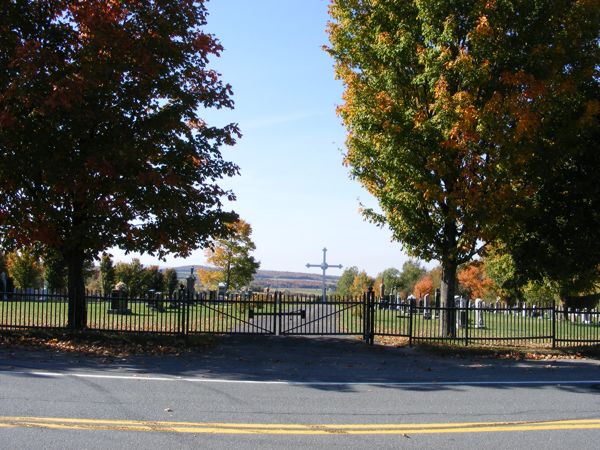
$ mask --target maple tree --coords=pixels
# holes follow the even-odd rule
[[[428,294],[432,295],[433,289],[433,281],[430,275],[424,275],[421,279],[420,278],[414,286],[413,295],[417,298],[421,298]]]
[[[217,269],[201,269],[197,272],[202,284],[214,288],[220,283],[224,283],[226,293],[232,288],[239,289],[249,285],[261,264],[250,254],[256,248],[251,238],[252,226],[239,218],[237,221],[227,224],[230,235],[226,238],[215,239],[211,246],[206,249],[207,262]]]
[[[363,296],[369,289],[369,287],[372,287],[374,283],[374,279],[369,276],[365,271],[360,271],[354,278],[350,291],[351,296],[358,298]]]
[[[426,260],[438,260],[442,266],[441,307],[453,306],[457,267],[471,260],[511,225],[515,216],[527,207],[527,200],[539,189],[538,178],[559,153],[568,151],[559,136],[572,137],[597,115],[598,103],[590,86],[597,85],[596,60],[588,55],[597,53],[599,13],[596,1],[577,2],[542,0],[503,1],[499,0],[406,1],[394,0],[331,0],[329,32],[331,44],[328,51],[336,61],[336,75],[345,83],[344,103],[337,109],[348,131],[346,162],[352,173],[378,201],[380,210],[364,208],[365,217],[378,224],[388,224],[394,236],[410,254]],[[442,312],[441,334],[456,334],[452,309]]]
[[[494,283],[487,276],[482,262],[478,261],[469,264],[459,270],[457,276],[459,284],[471,298],[487,298]]]
[[[0,204],[0,239],[7,248],[16,248],[36,242],[59,253],[68,268],[69,311],[68,327],[81,330],[86,324],[83,269],[84,261],[113,246],[163,257],[168,253],[184,257],[213,237],[227,234],[226,222],[234,221],[236,214],[222,210],[223,199],[234,200],[233,193],[219,186],[219,179],[238,174],[237,166],[222,159],[221,146],[234,144],[239,132],[236,125],[209,126],[200,116],[202,108],[232,108],[231,89],[208,64],[209,58],[218,56],[223,48],[215,36],[202,31],[208,15],[204,1],[172,0],[100,0],[78,1],[56,0],[34,1],[17,0],[0,2]]]

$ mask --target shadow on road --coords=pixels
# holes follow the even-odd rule
[[[356,338],[251,336],[215,336],[213,346],[181,355],[110,357],[97,357],[47,350],[24,350],[0,349],[0,376],[48,377],[52,374],[101,374],[144,377],[155,376],[257,382],[283,382],[300,383],[311,388],[329,391],[353,392],[361,385],[375,385],[388,388],[428,392],[443,390],[459,391],[470,385],[493,389],[514,389],[519,387],[567,390],[574,393],[600,394],[600,363],[593,360],[504,360],[471,356],[447,356],[433,355],[417,348],[371,347]]]

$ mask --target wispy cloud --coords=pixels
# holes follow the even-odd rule
[[[244,132],[245,131],[271,127],[287,123],[305,120],[311,118],[326,115],[327,111],[308,111],[304,112],[288,113],[283,113],[279,115],[266,117],[260,117],[244,121],[245,120],[240,121],[240,126]]]

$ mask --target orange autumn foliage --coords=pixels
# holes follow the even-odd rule
[[[433,290],[433,281],[431,275],[425,275],[416,283],[413,291],[413,295],[417,298],[420,298],[427,294],[431,294]]]
[[[459,271],[457,275],[459,284],[466,290],[468,290],[473,298],[484,298],[492,286],[492,281],[486,275],[482,265],[477,263],[474,263]]]

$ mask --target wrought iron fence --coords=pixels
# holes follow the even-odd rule
[[[324,335],[358,335],[371,344],[377,337],[388,336],[404,338],[411,344],[417,342],[448,342],[460,345],[567,346],[600,344],[600,313],[596,310],[564,310],[554,307],[537,307],[505,308],[468,306],[449,308],[376,300],[372,292],[359,298],[329,297],[323,303],[320,296],[290,295],[277,292],[269,293],[219,296],[203,293],[192,295],[179,291],[171,295],[155,294],[142,298],[132,298],[122,295],[106,297],[91,292],[86,295],[87,328],[92,330],[189,335],[206,333],[221,334]],[[68,294],[29,290],[0,293],[0,329],[66,329],[68,325]],[[450,332],[442,333],[441,319],[448,314],[452,317]]]

